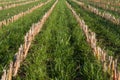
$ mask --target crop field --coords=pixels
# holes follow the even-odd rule
[[[0,0],[0,80],[120,80],[120,0]]]

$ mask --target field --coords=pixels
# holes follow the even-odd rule
[[[116,0],[113,4],[113,0],[0,0],[0,76],[1,80],[120,80],[120,18],[120,11],[119,13],[120,7],[120,1]]]

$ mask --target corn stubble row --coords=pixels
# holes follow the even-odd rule
[[[14,57],[14,61],[11,62],[8,69],[6,70],[4,70],[4,72],[1,78],[1,80],[12,80],[12,75],[14,78],[17,74],[18,70],[20,67],[20,65],[26,57],[28,53],[28,51],[32,42],[32,41],[34,38],[40,31],[42,27],[52,12],[58,1],[59,0],[56,0],[56,1],[53,5],[49,10],[38,23],[32,25],[32,26],[28,32],[29,33],[26,33],[24,40],[24,44],[20,46],[19,50],[18,51],[15,55]]]
[[[0,4],[6,4],[18,2],[25,1],[27,0],[18,0],[13,2],[11,1],[0,1]]]
[[[79,2],[75,0],[72,0],[75,2],[85,9],[94,13],[112,22],[115,24],[119,25],[120,23],[120,19],[118,18],[117,18],[108,12],[104,11],[105,12],[98,11],[100,10],[94,7],[89,5],[85,6],[86,5],[82,2]]]
[[[106,10],[111,10],[116,12],[119,12],[120,13],[120,9],[119,8],[115,8],[116,7],[110,6],[110,4],[107,3],[106,4],[99,3],[97,6],[102,8]],[[95,3],[95,2],[92,2]],[[109,5],[109,6],[108,6]]]
[[[5,25],[9,25],[8,24],[13,22],[26,15],[33,12],[35,10],[43,6],[44,5],[45,5],[49,2],[51,1],[49,0],[47,2],[38,4],[38,5],[33,7],[33,8],[27,10],[27,11],[19,13],[19,14],[12,16],[12,17],[2,21],[0,21],[0,28]]]
[[[19,6],[29,4],[30,3],[39,1],[40,0],[35,0],[33,1],[29,1],[22,3],[17,4],[13,3],[15,4],[8,5],[1,7],[3,6],[0,6],[0,10],[10,9],[8,8],[10,8]]]
[[[66,2],[67,5],[69,9],[71,9],[72,12],[75,17],[79,23],[79,24],[83,31],[86,37],[87,41],[91,47],[93,51],[95,57],[101,62],[103,67],[103,71],[108,73],[109,74],[110,74],[112,80],[120,80],[120,73],[117,68],[117,59],[113,59],[113,56],[111,56],[107,55],[107,52],[103,49],[101,47],[97,46],[97,45],[96,41],[97,43],[96,34],[95,33],[91,31],[85,23],[84,20],[80,19],[79,17],[73,9],[70,4]]]

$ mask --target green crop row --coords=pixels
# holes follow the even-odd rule
[[[99,45],[104,49],[108,51],[106,52],[110,55],[112,55],[118,58],[119,59],[118,62],[120,59],[120,55],[119,57],[120,49],[120,36],[119,38],[120,34],[120,29],[119,25],[116,25],[109,21],[104,19],[105,18],[102,18],[91,12],[84,9],[77,4],[71,1],[68,2],[73,6],[76,11],[80,16],[83,20],[84,18],[84,20],[91,30],[96,33],[96,36],[98,40],[97,43],[98,41],[98,45]]]
[[[59,1],[56,7],[43,27],[42,31],[38,34],[33,42],[30,50],[26,59],[22,65],[21,70],[20,68],[19,73],[15,80],[109,80],[107,74],[102,72],[102,67],[98,61],[94,58],[92,54],[93,54],[91,49],[86,41],[85,35],[83,33],[76,20],[69,9],[67,7],[65,3],[65,0],[59,0]]]
[[[7,26],[5,26],[1,29],[0,30],[0,75],[3,69],[6,64],[9,64],[10,60],[13,59],[13,58],[15,54],[18,50],[18,49],[20,46],[20,44],[23,44],[24,38],[24,37],[32,25],[33,23],[37,23],[42,17],[49,8],[50,8],[54,1],[53,1],[48,4],[40,8],[39,8],[31,13],[16,21]]]
[[[103,3],[97,3],[88,1],[78,0],[76,1],[80,1],[83,2],[87,5],[90,5],[96,8],[101,12],[105,12],[104,11],[109,13],[116,17],[116,18],[120,18],[120,12],[118,11],[114,11],[108,8],[108,9],[104,9],[103,7],[97,6]],[[111,8],[110,4],[108,7],[110,6]]]
[[[120,18],[120,12],[115,11],[108,9],[103,9],[103,8],[98,6],[91,3],[89,4],[92,6],[93,6],[102,12],[106,11],[107,12],[111,13],[112,15],[118,18]]]
[[[107,1],[103,0],[102,2],[102,0],[97,2],[97,1],[84,0],[77,0],[80,1],[85,1],[83,2],[88,3],[96,5],[103,5],[108,6],[108,8],[112,7],[115,8],[120,9],[120,6],[118,6],[120,1],[115,0],[114,2],[113,0],[109,1],[111,0]],[[105,2],[104,3],[104,1],[105,1]]]
[[[29,9],[27,8],[31,9],[30,8],[34,7],[34,6],[39,4],[39,3],[47,1],[48,0],[39,0],[41,1],[33,2],[28,4],[15,7],[3,10],[0,11],[0,21],[5,20],[12,17],[13,16],[21,12],[23,12],[27,10]]]
[[[120,14],[119,16],[120,12],[119,11],[114,11],[109,8],[110,7],[112,6],[110,5],[109,4],[107,9],[105,9],[99,6],[100,5],[103,3],[97,3],[92,1],[91,3],[89,0],[88,1],[78,0],[79,1],[83,2],[87,5],[90,5],[98,9],[99,11],[104,12],[104,11],[108,12],[117,18],[120,18]],[[113,7],[116,8],[118,10],[120,9],[119,5],[118,7]],[[104,3],[104,5],[105,5],[105,4]]]
[[[12,2],[17,1],[19,0],[0,0],[0,2]]]
[[[25,2],[29,2],[25,0],[24,1],[20,1],[14,2],[16,1],[10,2],[7,3],[7,2],[3,4],[0,3],[0,7],[1,5],[2,7],[14,4],[24,3]],[[31,1],[33,0],[28,0]]]

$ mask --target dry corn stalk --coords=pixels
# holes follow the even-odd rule
[[[32,8],[27,10],[27,11],[19,13],[20,14],[15,15],[10,18],[9,18],[6,20],[0,21],[0,27],[2,27],[4,25],[8,25],[8,24],[13,22],[26,15],[31,13],[38,8],[39,8],[45,5],[52,0],[48,0],[47,2],[39,4],[36,6],[32,7]]]
[[[53,5],[49,10],[38,23],[32,26],[28,33],[26,35],[24,40],[25,40],[24,44],[20,46],[19,50],[18,51],[14,57],[14,61],[13,64],[10,64],[10,68],[6,73],[6,70],[4,70],[4,72],[2,76],[1,80],[11,80],[12,79],[12,75],[13,77],[17,75],[18,70],[20,67],[21,61],[22,63],[25,58],[27,54],[31,43],[34,38],[40,31],[42,27],[52,12],[58,1],[59,0],[56,0],[56,1]]]
[[[13,4],[4,6],[0,8],[0,10],[10,9],[8,8],[10,8],[19,6],[27,4],[34,2],[36,2],[40,0],[36,0],[34,1],[29,1],[22,3],[14,4],[16,3]]]
[[[96,8],[92,6],[88,5],[87,6],[82,2],[76,0],[72,0],[75,2],[85,9],[94,13],[112,22],[115,24],[120,24],[120,19],[118,18],[117,18],[111,14],[105,11],[103,12],[100,11]],[[83,4],[85,5],[80,5]]]
[[[70,4],[66,2],[66,3],[68,7],[72,12],[78,22],[84,33],[87,39],[86,40],[93,50],[94,56],[102,63],[103,67],[103,71],[106,72],[110,73],[111,76],[113,80],[119,80],[119,78],[120,76],[116,76],[119,75],[120,73],[117,69],[117,59],[114,60],[112,57],[107,55],[105,50],[98,46],[97,46],[96,42],[97,40],[94,32],[91,31],[87,26],[84,21],[85,20],[80,19],[79,17],[73,9]],[[87,29],[89,30],[86,30]]]

